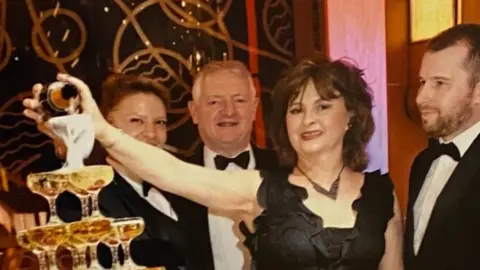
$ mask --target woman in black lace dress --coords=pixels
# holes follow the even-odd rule
[[[72,83],[80,89],[83,111],[92,115],[98,140],[105,145],[111,157],[111,162],[118,162],[158,187],[198,202],[227,215],[239,214],[247,225],[242,228],[247,237],[245,244],[251,251],[253,269],[262,270],[296,269],[369,270],[379,269],[386,270],[403,269],[401,257],[402,249],[402,228],[400,214],[393,186],[388,176],[379,172],[363,173],[368,162],[365,146],[373,133],[374,125],[371,112],[372,102],[368,87],[362,77],[362,71],[343,61],[330,61],[323,58],[305,59],[290,70],[274,90],[273,101],[274,111],[271,119],[273,140],[287,169],[280,171],[245,171],[227,172],[209,169],[182,162],[166,152],[142,143],[125,135],[107,123],[100,114],[88,88],[84,83],[71,76],[59,75],[59,79]],[[240,120],[235,108],[229,108],[229,112],[224,114],[229,123],[233,125]],[[250,95],[244,96],[239,94],[231,97],[237,101],[234,106],[245,106],[242,100],[256,98]],[[203,103],[214,110],[217,103],[204,97]],[[27,100],[23,103],[30,109],[36,109],[36,101]],[[28,109],[25,114],[30,117],[37,117]]]

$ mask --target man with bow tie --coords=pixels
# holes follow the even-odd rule
[[[448,29],[432,39],[423,58],[420,70],[420,87],[416,99],[421,116],[423,129],[430,135],[429,146],[418,155],[411,168],[405,239],[405,270],[429,270],[480,269],[479,255],[480,235],[480,108],[480,25],[472,24],[463,24]]]
[[[260,149],[251,143],[251,135],[259,99],[256,94],[252,76],[244,64],[238,61],[220,61],[208,63],[196,76],[192,91],[192,99],[189,103],[189,108],[193,121],[198,127],[199,134],[203,143],[187,161],[198,165],[221,170],[266,169],[274,169],[278,167],[277,157],[273,151]],[[203,221],[196,233],[210,232],[209,238],[211,242],[215,270],[231,270],[250,269],[250,256],[243,244],[243,237],[239,231],[238,224],[235,217],[227,217],[219,213],[213,213],[203,209]]]

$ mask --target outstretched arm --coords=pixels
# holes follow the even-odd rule
[[[261,182],[260,172],[254,171],[226,172],[209,169],[189,164],[181,161],[165,151],[141,142],[123,133],[109,124],[101,114],[88,86],[77,78],[64,74],[59,74],[56,79],[72,84],[78,89],[83,113],[91,115],[95,130],[97,140],[104,145],[110,156],[109,162],[113,164],[117,162],[143,179],[164,190],[182,196],[219,211],[240,212],[247,212],[258,211],[256,200],[256,192]],[[25,99],[23,103],[26,108],[24,112],[26,116],[41,123],[43,119],[36,111],[40,106],[37,98],[32,99]],[[38,93],[41,88],[40,84],[33,87],[34,97],[38,97]],[[62,124],[59,120],[52,124]]]
[[[229,172],[206,168],[184,162],[165,151],[139,141],[123,133],[110,125],[106,125],[104,130],[96,137],[105,147],[111,158],[107,159],[111,163],[118,162],[142,178],[150,182],[154,185],[169,192],[182,196],[211,208],[221,211],[250,213],[256,204],[256,193],[261,181],[259,171],[241,171]]]

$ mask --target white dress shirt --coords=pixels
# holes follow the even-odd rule
[[[151,188],[148,193],[146,197],[143,194],[143,189],[142,184],[137,182],[130,179],[126,176],[118,172],[117,172],[137,193],[151,205],[156,209],[165,215],[178,222],[177,214],[171,206],[170,202],[166,199],[160,191],[155,188]]]
[[[243,243],[244,238],[238,230],[238,223],[227,217],[217,215],[209,211],[208,219],[211,243],[215,268],[217,270],[234,270],[249,269],[251,265],[248,265],[251,261],[249,253]],[[216,168],[214,160],[216,153],[204,146],[204,166],[208,168]],[[254,156],[250,146],[243,151],[248,150],[250,155],[250,160],[247,169],[254,169],[256,165]],[[244,169],[233,163],[229,163],[225,170],[227,171],[240,170]]]
[[[415,254],[417,254],[429,223],[430,217],[437,199],[451,176],[458,163],[449,156],[443,155],[433,161],[417,199],[416,200],[414,206],[414,248]],[[451,141],[458,148],[461,158],[463,156],[475,139],[480,133],[480,122],[477,123],[457,136]],[[448,143],[450,142],[445,142],[441,141],[441,143]]]

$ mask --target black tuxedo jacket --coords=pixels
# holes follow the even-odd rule
[[[405,270],[445,270],[480,269],[480,188],[480,136],[478,136],[461,159],[436,201],[422,242],[416,256],[413,249],[414,221],[413,208],[433,160],[428,151],[421,152],[415,159],[411,169],[404,248]]]
[[[195,204],[194,206],[186,207],[192,209],[196,209],[196,214],[190,216],[192,224],[196,224],[196,226],[191,226],[187,228],[189,239],[196,238],[198,242],[196,243],[202,247],[195,247],[190,244],[190,246],[201,252],[201,256],[204,260],[201,264],[205,266],[204,270],[214,270],[214,265],[212,251],[210,241],[210,237],[208,221],[208,209],[201,205]],[[255,157],[256,169],[263,170],[275,170],[279,168],[279,163],[275,151],[260,149],[252,145],[253,156]],[[201,144],[194,153],[195,154],[185,159],[185,161],[195,165],[204,166],[204,148]],[[190,204],[194,204],[193,202],[189,202]]]
[[[145,266],[165,266],[169,269],[178,269],[179,266],[185,266],[189,269],[202,269],[195,266],[187,257],[187,245],[189,241],[186,239],[180,221],[184,215],[189,214],[185,210],[180,197],[162,191],[162,193],[171,204],[172,208],[176,211],[179,221],[179,223],[160,212],[152,206],[142,197],[119,175],[115,173],[115,177],[111,184],[104,188],[99,195],[99,204],[102,214],[108,217],[116,218],[140,216],[145,220],[145,231],[131,242],[131,255],[133,259],[137,264]],[[66,222],[72,222],[81,218],[81,204],[77,197],[71,193],[65,192],[58,197],[57,202],[58,215]],[[109,249],[101,243],[98,247],[98,256],[99,262],[106,267],[111,267],[111,255]],[[124,257],[120,251],[119,257]]]

